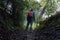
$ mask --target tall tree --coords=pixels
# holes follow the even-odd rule
[[[54,0],[42,0],[40,4],[41,4],[43,8],[42,9],[41,13],[40,14],[40,19],[42,16],[45,12],[49,15],[51,13],[55,12],[56,8],[56,4]]]

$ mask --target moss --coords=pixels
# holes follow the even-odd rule
[[[47,20],[41,21],[40,20],[39,25],[38,29],[42,29],[46,27],[50,27],[60,25],[60,14],[55,14],[57,15],[54,15],[46,19]]]

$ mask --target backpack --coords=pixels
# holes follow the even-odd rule
[[[33,16],[31,11],[30,13],[29,11],[28,16],[31,17]]]

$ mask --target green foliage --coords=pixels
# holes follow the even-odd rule
[[[36,27],[36,29],[42,29],[46,27],[52,27],[58,25],[59,27],[60,23],[60,17],[59,19],[60,15],[60,12],[58,15],[58,13],[54,15],[53,15],[45,20],[43,21],[39,21],[39,26]]]
[[[30,9],[31,8],[35,10],[39,10],[40,6],[41,7],[40,3],[37,2],[33,0],[32,1],[28,1],[27,5],[28,5],[27,9]]]
[[[41,29],[45,28],[46,24],[45,26],[44,21],[39,21],[39,25],[40,26],[36,25],[37,27],[34,29]]]
[[[54,0],[43,0],[39,3],[33,0],[32,1],[24,0],[26,1],[20,0],[12,0],[13,2],[12,1],[14,9],[14,10],[13,14],[14,13],[13,15],[9,15],[6,13],[4,13],[4,14],[6,18],[6,14],[7,15],[11,17],[5,19],[5,21],[7,25],[8,29],[10,29],[14,30],[19,27],[19,28],[25,25],[22,24],[24,24],[25,18],[27,16],[25,16],[27,12],[28,12],[30,8],[34,8],[33,9],[38,11],[40,8],[46,6],[46,9],[45,10],[48,15],[53,12],[54,12],[56,8],[56,4]],[[40,26],[39,24],[38,28],[42,28],[46,26],[45,25],[44,22],[41,21],[39,22]],[[7,0],[0,0],[0,7],[5,8],[5,4],[4,6],[5,3],[3,2]],[[13,24],[16,23],[17,25],[17,26]],[[59,19],[58,22],[60,23]]]
[[[48,0],[47,9],[46,7],[47,13],[51,13],[55,12],[56,8],[56,4],[54,0],[50,0],[49,2]]]
[[[56,0],[42,0],[40,4],[41,4],[42,7],[46,6],[45,13],[46,11],[47,15],[52,15],[49,13],[54,13],[56,10],[57,6],[55,5],[57,5],[55,1]]]
[[[60,0],[57,0],[57,2],[60,2]]]
[[[0,7],[5,8],[4,4],[4,0],[0,0]]]

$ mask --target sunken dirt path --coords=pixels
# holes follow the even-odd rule
[[[22,30],[18,32],[9,31],[1,30],[0,28],[0,40],[60,40],[60,25],[59,25],[55,27],[48,27],[41,30],[35,30],[37,31],[33,30],[29,31],[24,31]]]

